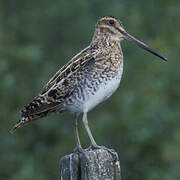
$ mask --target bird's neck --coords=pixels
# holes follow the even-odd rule
[[[120,41],[118,37],[109,32],[99,31],[101,30],[96,30],[93,37],[91,44],[93,45],[94,44],[98,44],[98,47],[107,48],[121,49],[120,45]]]
[[[99,53],[100,51],[103,56],[104,54],[104,59],[103,57],[101,63],[106,65],[106,67],[109,67],[111,71],[116,71],[118,72],[121,68],[122,70],[123,64],[123,55],[120,44],[120,40],[118,39],[114,36],[111,35],[113,34],[98,32],[96,31],[93,37],[91,44],[91,46],[95,47],[97,48]]]

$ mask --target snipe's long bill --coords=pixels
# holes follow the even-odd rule
[[[167,61],[165,57],[153,50],[142,42],[136,39],[127,33],[119,20],[113,17],[106,16],[102,18],[96,23],[95,30],[92,40],[88,46],[76,55],[54,75],[35,98],[21,110],[21,119],[13,126],[12,132],[28,123],[39,119],[56,112],[62,113],[66,111],[73,112],[75,116],[73,120],[76,145],[76,149],[81,152],[83,150],[81,145],[77,125],[78,119],[82,113],[82,120],[91,142],[91,148],[99,148],[94,139],[88,124],[87,113],[100,103],[108,99],[117,89],[120,83],[123,71],[123,55],[120,42],[125,39],[130,41],[141,47],[164,60]],[[63,123],[61,120],[59,124]]]
[[[134,43],[140,47],[144,49],[157,56],[161,58],[162,60],[167,61],[168,61],[168,59],[159,53],[154,50],[144,43],[138,40],[129,34],[125,31],[123,31],[122,34],[124,34],[125,39],[130,41]]]

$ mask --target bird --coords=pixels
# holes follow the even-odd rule
[[[120,20],[112,16],[104,16],[98,20],[95,26],[95,31],[90,44],[76,55],[56,73],[42,89],[41,91],[32,101],[22,108],[20,120],[15,124],[11,130],[12,133],[19,128],[30,122],[43,118],[52,113],[62,113],[66,111],[74,114],[73,123],[76,146],[75,150],[82,152],[83,150],[78,131],[78,120],[81,114],[82,116],[82,121],[90,140],[90,147],[95,149],[101,147],[96,142],[89,127],[87,116],[88,112],[102,102],[108,99],[119,87],[123,71],[123,54],[120,43],[123,40],[127,40],[146,50],[167,62],[167,58],[152,49],[147,45],[128,34]]]

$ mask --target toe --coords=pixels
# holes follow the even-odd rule
[[[78,145],[74,148],[73,152],[81,152],[79,153],[84,152],[84,150],[80,145],[79,147]]]

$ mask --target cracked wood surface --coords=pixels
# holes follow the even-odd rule
[[[59,179],[60,180],[121,180],[120,171],[120,162],[118,161],[114,161],[112,156],[111,155],[107,150],[101,149],[97,149],[95,150],[88,150],[87,149],[85,153],[74,153],[65,156],[60,159],[59,174],[60,172]]]

